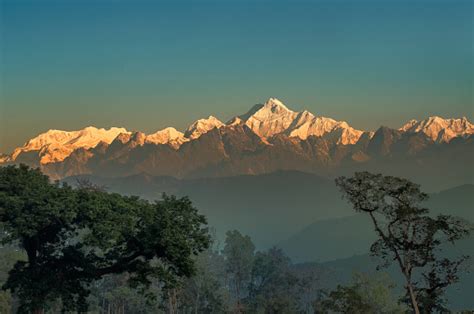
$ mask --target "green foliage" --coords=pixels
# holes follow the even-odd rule
[[[127,284],[129,277],[129,273],[124,274],[106,275],[101,279],[94,282],[91,290],[91,294],[88,299],[89,309],[92,313],[127,313],[136,314],[157,313],[159,310],[159,297],[161,297],[161,288],[156,284],[152,284],[146,293],[152,293],[156,298],[152,300],[138,290],[130,288]]]
[[[421,207],[421,202],[428,198],[427,194],[421,192],[419,186],[405,179],[366,172],[360,172],[349,178],[341,177],[336,179],[336,183],[357,212],[362,212],[368,214],[379,238],[370,248],[372,255],[380,257],[382,261],[381,267],[385,267],[395,262],[405,278],[408,297],[415,313],[419,313],[420,309],[426,312],[431,312],[435,309],[443,309],[444,301],[442,297],[446,288],[458,280],[457,273],[461,264],[467,257],[463,256],[456,260],[452,260],[440,258],[441,244],[445,242],[453,243],[469,234],[472,228],[463,220],[446,215],[431,217],[427,208]],[[418,276],[425,278],[425,286],[414,280],[415,270],[419,271]]]
[[[241,301],[247,294],[250,281],[254,258],[255,246],[249,236],[244,236],[236,230],[226,232],[225,246],[222,252],[225,259],[225,268],[230,280],[236,300],[236,311],[242,311],[242,305]]]
[[[252,269],[248,301],[251,311],[257,313],[293,313],[297,310],[298,290],[298,279],[291,270],[291,260],[280,249],[272,248],[266,252],[257,252]]]
[[[369,313],[405,313],[406,309],[395,301],[397,299],[393,293],[394,285],[386,274],[380,274],[373,276],[369,276],[362,273],[355,273],[351,284],[347,286],[338,285],[336,289],[330,292],[325,299],[320,302],[318,312],[324,312],[331,311],[343,313],[358,313],[362,314]]]
[[[85,311],[88,305],[92,313],[158,313],[162,312],[207,313],[243,312],[250,313],[304,313],[332,311],[350,313],[398,313],[406,310],[394,301],[393,286],[387,277],[373,277],[357,274],[350,285],[337,287],[318,302],[321,291],[318,281],[320,277],[313,268],[297,268],[282,251],[276,248],[257,252],[251,239],[235,230],[228,232],[222,251],[209,247],[211,242],[205,219],[188,199],[164,195],[161,200],[154,202],[107,192],[101,187],[82,182],[77,189],[51,181],[39,171],[23,166],[0,167],[0,224],[3,231],[2,243],[9,245],[0,248],[0,280],[5,291],[0,294],[0,313],[16,312],[24,313],[46,309],[50,312],[67,311]],[[417,185],[403,179],[359,172],[352,178],[339,178],[336,182],[357,211],[367,213],[380,239],[371,246],[371,254],[382,257],[384,267],[395,260],[406,280],[408,297],[414,296],[422,312],[445,311],[444,290],[459,279],[458,274],[466,258],[450,259],[441,257],[440,247],[443,242],[454,242],[468,234],[470,229],[463,221],[444,215],[433,217],[419,204],[427,198]]]
[[[16,293],[20,300],[20,312],[27,312],[45,308],[59,298],[64,309],[85,311],[91,283],[108,274],[130,273],[129,282],[133,287],[147,288],[151,283],[151,278],[159,278],[165,289],[174,286],[180,277],[192,275],[195,270],[193,257],[208,247],[209,237],[204,216],[200,215],[189,199],[164,195],[162,200],[152,203],[138,198],[107,193],[101,190],[88,187],[76,189],[52,182],[38,170],[34,170],[23,165],[0,168],[0,221],[5,232],[4,243],[18,242],[28,257],[28,261],[18,261],[10,272],[8,279],[3,287]]]
[[[14,246],[5,245],[0,247],[0,285],[4,285],[8,277],[8,273],[12,268],[17,261],[22,261],[26,260],[25,254],[16,247]],[[17,305],[15,300],[8,289],[5,291],[0,291],[0,313],[14,313]]]
[[[208,249],[200,254],[196,259],[197,271],[193,277],[184,279],[180,292],[181,306],[181,310],[186,313],[190,312],[199,313],[223,313],[228,311],[229,303],[229,294],[225,286],[225,271],[224,258],[216,250]]]

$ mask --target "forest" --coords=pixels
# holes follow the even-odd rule
[[[0,260],[0,281],[2,285],[0,313],[258,313],[432,313],[450,311],[445,292],[450,286],[455,285],[470,263],[470,256],[446,254],[445,247],[468,237],[472,230],[471,222],[449,215],[433,215],[422,204],[428,195],[420,191],[420,186],[402,178],[364,172],[355,173],[352,177],[338,177],[335,182],[345,200],[371,223],[377,239],[371,246],[370,253],[378,264],[372,273],[354,272],[349,283],[328,282],[328,268],[318,263],[294,263],[281,248],[275,247],[265,250],[258,250],[250,237],[236,230],[229,230],[221,244],[206,219],[187,197],[178,197],[164,194],[161,199],[154,201],[109,192],[103,187],[83,180],[75,188],[65,183],[53,182],[39,170],[20,165],[0,168],[0,218],[2,237]],[[396,269],[403,284],[397,284],[388,268]]]

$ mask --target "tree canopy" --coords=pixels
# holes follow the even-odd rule
[[[420,186],[406,179],[365,172],[360,172],[349,178],[341,177],[336,179],[336,183],[357,212],[362,212],[368,214],[379,238],[370,248],[372,255],[382,258],[381,268],[387,266],[393,262],[397,264],[405,279],[406,283],[407,296],[415,313],[444,309],[442,296],[446,288],[458,280],[458,270],[467,256],[462,256],[458,259],[452,260],[441,257],[441,243],[446,242],[452,243],[470,234],[471,226],[465,221],[448,215],[430,216],[429,209],[423,207],[423,202],[428,198],[427,194],[420,191]]]
[[[12,290],[20,299],[20,312],[40,312],[51,302],[60,299],[65,310],[85,310],[87,306],[86,299],[90,291],[90,283],[108,274],[130,273],[129,282],[134,287],[146,288],[152,278],[158,278],[165,289],[174,285],[178,277],[191,276],[195,269],[193,256],[206,249],[210,243],[205,217],[200,215],[189,199],[164,195],[161,200],[151,202],[132,196],[124,196],[89,187],[80,187],[76,189],[64,184],[52,182],[40,170],[21,165],[0,168],[0,222],[5,232],[3,243],[16,243],[26,252],[28,260],[16,262],[3,288]]]

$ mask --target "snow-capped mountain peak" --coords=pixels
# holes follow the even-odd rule
[[[11,157],[7,155],[0,153],[0,164],[2,163],[6,163],[10,161],[11,159]]]
[[[440,143],[448,142],[457,137],[465,137],[474,134],[474,125],[468,121],[467,117],[446,119],[438,116],[432,116],[424,120],[419,121],[415,120],[411,120],[400,128],[399,130],[403,132],[416,133],[422,132],[432,139],[434,141]]]
[[[199,119],[189,126],[184,135],[186,137],[190,139],[195,139],[208,132],[215,128],[219,128],[225,125],[223,123],[215,117],[211,115],[206,119]]]
[[[109,144],[121,133],[129,133],[126,129],[122,128],[113,127],[109,129],[100,128],[100,129],[90,126],[81,130],[75,131],[65,131],[52,129],[45,132],[30,140],[21,147],[15,149],[11,157],[14,161],[21,153],[25,153],[31,151],[39,151],[40,161],[43,164],[60,161],[64,160],[67,157],[75,150],[79,148],[83,148],[87,149],[92,148],[102,142]]]
[[[278,99],[272,97],[268,99],[263,106],[263,108],[268,109],[275,113],[278,112],[287,111],[285,112],[291,111],[284,105],[285,104]]]
[[[270,98],[266,103],[254,106],[250,111],[240,117],[250,129],[251,129],[258,135],[265,138],[271,137],[284,131],[290,126],[298,114],[290,110],[279,100],[275,98]]]
[[[420,121],[413,119],[411,120],[410,120],[400,128],[399,127],[399,131],[400,131],[404,132],[409,130],[410,129]]]
[[[254,106],[248,113],[239,117],[244,120],[246,125],[262,138],[269,138],[278,134],[284,134],[290,137],[297,137],[304,140],[309,136],[329,137],[336,140],[337,143],[346,144],[354,144],[359,138],[362,135],[363,131],[356,130],[351,127],[344,121],[336,121],[332,119],[323,117],[317,117],[307,110],[300,112],[295,112],[289,109],[279,100],[275,98],[270,98],[265,104]]]
[[[332,143],[346,145],[356,144],[363,135],[366,140],[372,138],[373,132],[365,132],[353,128],[346,122],[315,115],[306,110],[298,112],[291,110],[281,101],[276,98],[270,98],[264,103],[253,106],[246,114],[234,117],[225,124],[213,116],[204,119],[200,119],[191,124],[184,134],[174,128],[169,127],[148,135],[141,132],[130,132],[123,128],[114,127],[107,129],[90,126],[77,131],[66,131],[51,129],[33,138],[22,146],[15,149],[11,155],[0,155],[0,163],[26,163],[43,165],[63,161],[76,150],[88,150],[88,156],[107,150],[109,145],[113,151],[127,152],[146,144],[153,145],[168,145],[178,151],[183,143],[196,140],[202,135],[216,128],[225,128],[222,133],[229,139],[228,135],[241,136],[240,130],[245,126],[245,134],[251,134],[254,138],[258,135],[264,144],[274,145],[277,141],[286,137],[297,138],[304,141],[313,136],[328,140]],[[399,129],[398,133],[423,133],[437,143],[446,143],[457,137],[468,137],[474,133],[474,126],[466,117],[455,119],[447,119],[437,116],[433,116],[421,121],[411,120]],[[231,138],[242,146],[239,138]],[[82,156],[83,152],[79,151],[75,156]],[[280,139],[274,138],[281,135]],[[253,134],[247,128],[253,130]]]
[[[225,124],[228,126],[234,126],[239,125],[244,123],[244,121],[239,117],[235,117],[231,119]]]
[[[184,134],[172,127],[168,127],[158,131],[152,134],[146,136],[146,143],[157,144],[155,145],[162,144],[169,144],[173,147],[177,149],[183,143],[190,139],[185,138]]]
[[[334,139],[339,144],[355,144],[363,133],[363,131],[357,130],[351,127],[344,121],[337,121],[333,119],[324,117],[316,117],[307,111],[303,111],[295,121],[294,125],[287,131],[288,136],[293,137],[298,137],[303,140],[310,136],[315,136]]]

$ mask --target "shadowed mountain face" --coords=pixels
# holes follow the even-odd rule
[[[184,179],[270,173],[281,170],[294,170],[330,177],[365,170],[406,177],[423,185],[426,190],[438,190],[461,184],[474,183],[474,169],[471,165],[474,154],[474,126],[466,119],[447,119],[432,117],[422,121],[410,121],[398,130],[382,127],[374,132],[370,132],[354,129],[346,122],[318,116],[306,111],[296,112],[289,109],[277,99],[271,98],[264,104],[254,106],[248,113],[235,117],[225,124],[212,116],[196,121],[183,133],[169,127],[149,135],[139,132],[130,132],[122,128],[100,129],[89,127],[80,131],[69,132],[57,130],[50,130],[29,141],[22,147],[17,148],[10,156],[0,156],[0,163],[23,163],[41,167],[44,172],[56,179],[74,175],[89,174],[101,177],[122,177],[144,173],[154,176],[171,176]]]
[[[473,183],[474,171],[470,165],[474,154],[473,136],[465,138],[456,138],[448,143],[436,143],[422,133],[405,133],[385,128],[379,129],[372,138],[363,135],[357,143],[352,145],[343,145],[322,137],[310,136],[304,140],[284,135],[277,135],[268,140],[264,140],[253,132],[248,126],[240,124],[211,130],[192,141],[184,142],[178,150],[166,145],[147,144],[139,136],[132,136],[126,143],[115,139],[110,145],[104,144],[88,150],[79,148],[62,162],[45,164],[40,167],[54,178],[80,174],[90,174],[103,177],[117,177],[145,173],[155,176],[172,176],[180,178],[196,178],[233,176],[245,174],[263,174],[283,170],[297,170],[329,177],[365,170],[406,177],[422,184],[426,190],[437,190],[465,183]],[[16,161],[31,163],[31,155],[25,154],[29,159],[20,158]]]

